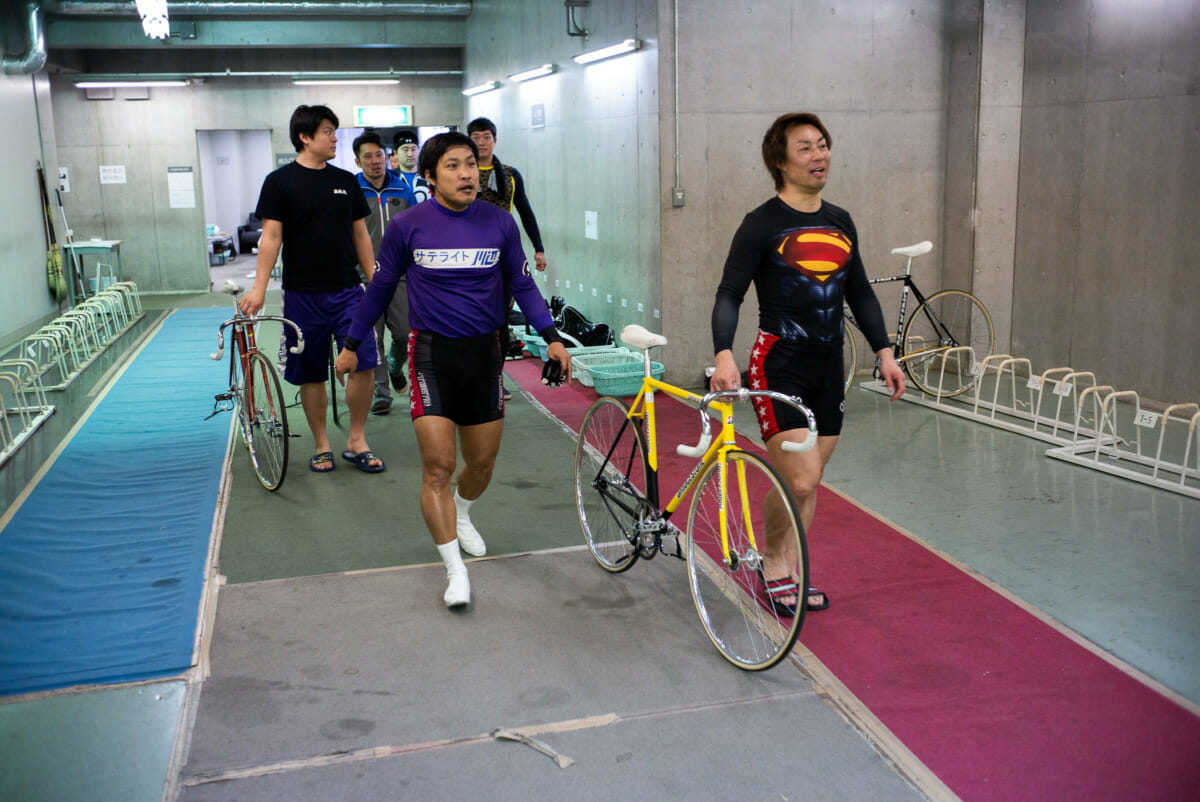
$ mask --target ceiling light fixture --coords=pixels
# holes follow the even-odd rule
[[[507,76],[510,79],[516,82],[522,82],[546,76],[554,73],[558,71],[558,64],[544,64],[542,66]]]
[[[393,78],[293,78],[292,84],[298,86],[357,85],[396,85],[400,83],[399,79]]]
[[[631,38],[617,44],[579,54],[573,57],[573,61],[582,65],[626,54],[638,50],[642,47],[642,40]]]
[[[183,87],[188,86],[188,80],[130,80],[126,81],[118,80],[100,80],[96,81],[82,81],[75,83],[75,87],[79,89],[112,88],[145,88],[168,87]]]
[[[493,80],[472,86],[461,91],[464,96],[473,96],[496,90],[502,86],[501,82]]]

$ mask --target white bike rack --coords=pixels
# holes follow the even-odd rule
[[[976,379],[973,391],[951,399],[911,390],[902,397],[907,401],[1057,445],[1046,452],[1047,456],[1200,499],[1200,405],[1193,403],[1172,404],[1161,414],[1143,410],[1136,391],[1116,391],[1112,386],[1099,384],[1094,373],[1064,366],[1051,368],[1035,375],[1029,359],[999,353],[977,361],[968,346],[946,349],[939,363],[928,365],[929,376],[938,376],[937,388],[943,387],[947,364],[952,360],[957,371],[965,363],[971,365]],[[1158,430],[1157,448],[1151,455],[1143,445],[1143,430]],[[887,387],[879,380],[855,383],[865,389],[887,394]]]
[[[96,293],[20,341],[0,358],[0,466],[55,412],[48,401],[47,392],[66,388],[115,341],[143,317],[141,302],[134,282],[102,281],[103,273],[98,270]]]
[[[31,360],[19,358],[11,358],[0,361],[0,466],[53,414],[54,408],[48,403],[45,391],[41,384],[37,364]]]

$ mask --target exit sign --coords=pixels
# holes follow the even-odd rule
[[[354,106],[354,119],[355,127],[392,127],[412,124],[412,108],[408,105],[392,105],[388,106]]]

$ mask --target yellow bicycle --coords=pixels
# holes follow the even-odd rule
[[[805,536],[794,498],[776,471],[765,459],[736,445],[732,401],[760,397],[775,399],[799,409],[809,420],[807,440],[785,446],[789,450],[806,451],[816,444],[817,426],[810,410],[793,397],[774,392],[743,389],[698,395],[651,377],[650,348],[667,344],[666,338],[636,325],[624,328],[621,340],[644,351],[645,375],[632,405],[610,395],[598,399],[585,415],[577,440],[575,474],[576,508],[589,551],[602,568],[613,573],[627,570],[638,560],[664,554],[686,560],[692,597],[704,628],[721,655],[740,668],[754,671],[772,667],[790,653],[802,626],[809,573]],[[660,503],[655,402],[656,391],[685,402],[700,410],[702,434],[697,446],[678,445],[677,453],[700,460],[665,506]],[[791,578],[799,592],[790,610],[770,598],[764,573],[769,555],[774,579]],[[670,520],[693,489],[685,535]],[[721,420],[720,434],[713,439],[709,409]]]

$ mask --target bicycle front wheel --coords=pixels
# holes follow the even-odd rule
[[[582,532],[592,555],[602,568],[615,573],[628,570],[638,559],[638,521],[644,518],[649,508],[646,493],[646,452],[640,420],[627,418],[629,409],[621,400],[603,396],[595,402],[585,415],[577,441],[575,465],[575,500]]]
[[[935,397],[954,397],[972,389],[976,380],[971,357],[963,352],[951,352],[952,347],[971,346],[976,364],[991,355],[994,344],[994,329],[989,313],[981,301],[970,293],[958,290],[946,290],[934,294],[914,310],[907,323],[902,341],[901,362],[915,385],[924,392]]]
[[[273,364],[262,353],[250,354],[241,408],[244,422],[243,427],[251,460],[261,484],[268,490],[274,491],[283,483],[287,467],[289,431],[280,380]]]
[[[689,513],[686,555],[690,587],[695,606],[709,638],[724,657],[738,667],[752,672],[773,667],[791,652],[803,623],[809,575],[805,536],[794,499],[776,471],[762,457],[737,449],[726,454],[724,463],[717,461],[707,466],[698,481]],[[774,580],[791,576],[799,590],[794,611],[782,609],[767,597],[763,571],[769,571],[767,579]],[[727,527],[727,548],[722,544],[721,528],[722,509]],[[722,463],[726,474],[724,491],[721,482]],[[764,565],[766,556],[772,557],[770,566]]]

